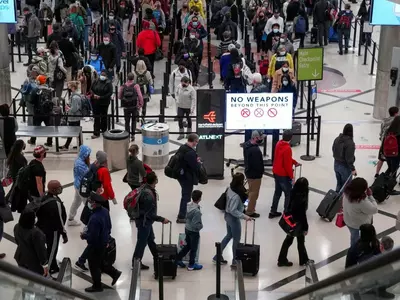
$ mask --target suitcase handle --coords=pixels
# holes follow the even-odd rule
[[[169,243],[171,246],[172,242],[171,242],[172,240],[172,223],[173,222],[169,221],[170,228],[169,229]],[[164,244],[164,225],[167,225],[163,223],[162,224],[162,229],[161,240],[161,244]]]
[[[257,220],[253,219],[251,220],[254,222],[253,225],[252,240],[252,245],[254,245],[255,237],[255,221]],[[248,221],[245,221],[245,238],[244,243],[247,244],[247,225]]]
[[[302,177],[302,166],[301,164],[296,167],[295,165],[294,172],[294,179],[296,179],[296,180],[301,177]],[[299,167],[299,175],[297,178],[297,170]]]
[[[338,194],[340,196],[343,192],[345,188],[350,180],[350,178],[351,180],[353,176],[351,173],[350,176],[349,176],[340,190]]]

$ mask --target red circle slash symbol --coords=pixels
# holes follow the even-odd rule
[[[272,118],[275,117],[276,117],[277,113],[277,109],[273,108],[270,108],[267,112],[268,116]]]
[[[262,108],[258,108],[254,111],[254,115],[257,117],[262,117],[264,114],[264,110]]]
[[[250,110],[246,108],[244,109],[242,109],[241,112],[241,116],[244,118],[246,118],[250,116]]]

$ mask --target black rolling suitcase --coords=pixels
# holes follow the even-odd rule
[[[351,174],[339,192],[337,192],[331,189],[328,192],[325,196],[316,210],[320,217],[326,219],[330,222],[331,222],[339,211],[342,206],[341,199],[342,194],[345,187],[349,181],[352,177],[352,174]]]
[[[247,220],[245,223],[245,238],[244,243],[240,243],[237,248],[236,253],[236,259],[241,260],[242,264],[243,273],[253,274],[251,275],[256,276],[259,270],[260,250],[260,245],[254,245],[255,229],[255,220],[253,220],[253,225],[252,244],[247,244]]]
[[[295,135],[297,134],[301,134],[302,130],[302,127],[300,122],[293,121],[292,128],[293,135],[291,140],[290,142],[290,146],[292,147],[300,145],[301,141],[301,135]]]
[[[310,43],[313,44],[317,44],[318,42],[318,28],[316,27],[312,27],[311,30],[311,38]]]
[[[161,244],[157,244],[157,250],[158,256],[161,255],[163,256],[163,277],[172,277],[172,279],[175,279],[177,272],[177,266],[175,262],[177,255],[177,245],[171,243],[172,225],[170,221],[169,244],[164,244],[164,223],[162,226],[162,233]],[[154,257],[154,275],[155,279],[158,279],[158,257]]]
[[[397,183],[397,178],[400,174],[396,176],[396,175],[389,174],[385,173],[381,173],[375,180],[371,186],[370,188],[372,192],[372,195],[377,202],[380,203],[384,202],[390,195],[391,193],[394,189]]]

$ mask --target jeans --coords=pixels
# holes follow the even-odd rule
[[[179,129],[183,129],[184,128],[183,123],[183,119],[186,114],[187,123],[188,125],[187,124],[188,129],[191,129],[192,127],[192,122],[190,116],[190,109],[178,107],[178,119]]]
[[[318,23],[317,28],[318,26],[318,38],[319,44],[322,48],[323,45],[328,45],[328,41],[330,22],[328,21],[324,21],[326,22]]]
[[[309,260],[305,246],[305,237],[302,233],[301,235],[297,236],[297,242],[299,258],[299,263],[300,265],[304,265]],[[288,261],[287,257],[288,251],[289,249],[292,244],[295,237],[290,235],[287,235],[282,245],[278,259],[278,262],[283,263],[289,262]]]
[[[271,212],[275,213],[277,210],[280,198],[283,192],[285,197],[284,206],[284,208],[285,212],[287,208],[289,203],[291,190],[292,190],[292,180],[290,177],[284,176],[279,176],[274,174],[275,182],[275,190],[273,198],[273,202],[271,208]]]
[[[338,38],[339,52],[343,53],[343,37],[345,41],[345,50],[348,51],[349,45],[350,33],[350,29],[339,29],[338,32]]]
[[[343,164],[336,161],[334,163],[334,169],[336,176],[337,184],[336,188],[336,192],[339,192],[343,187],[348,179],[351,175],[352,174],[352,170],[348,167]]]
[[[75,189],[75,193],[73,201],[70,208],[68,220],[74,220],[75,217],[77,213],[78,208],[80,207],[82,203],[86,203],[86,199],[81,196],[78,189],[76,187]]]
[[[136,222],[137,232],[137,240],[132,260],[132,267],[133,265],[134,259],[139,259],[140,261],[143,257],[146,246],[148,246],[153,256],[153,257],[157,257],[157,250],[155,241],[155,237],[153,229],[152,224],[148,224],[144,226],[143,225],[143,220],[139,220]]]
[[[305,48],[304,47],[305,33],[295,33],[295,39],[300,39],[300,43],[299,47],[301,48]]]
[[[224,217],[226,222],[227,233],[226,235],[221,242],[221,251],[223,252],[230,240],[233,239],[232,245],[232,249],[233,257],[232,264],[234,264],[236,260],[236,250],[240,242],[241,236],[241,223],[240,219],[235,217],[228,213],[227,214],[226,212]]]
[[[127,108],[124,108],[125,128],[125,129],[129,134],[130,132],[130,136],[133,137],[135,136],[136,126],[136,121],[138,116],[138,112],[136,107],[131,107]]]
[[[185,178],[180,178],[182,179],[178,179],[178,181],[181,187],[181,198],[179,211],[177,219],[185,219],[186,217],[187,209],[187,205],[191,200],[191,196],[193,189],[193,183]]]
[[[108,105],[98,105],[94,104],[93,106],[94,124],[94,135],[99,137],[101,131],[103,133],[107,130],[108,126],[107,114],[108,112]]]
[[[185,242],[186,240],[186,244],[178,254],[177,257],[177,261],[181,261],[187,254],[190,251],[189,265],[191,266],[195,264],[195,260],[197,251],[198,249],[200,236],[199,232],[195,232],[185,229],[185,233],[186,237]]]
[[[357,229],[347,226],[350,232],[350,246],[352,246],[356,244],[360,237],[360,233],[359,229]]]
[[[72,140],[72,138],[70,137],[68,138],[67,138],[66,142],[64,146],[64,147],[68,149]],[[77,122],[68,122],[68,126],[80,126],[80,121],[75,121]],[[80,141],[80,144],[82,144],[81,137],[79,137]],[[77,146],[79,146],[78,144]]]
[[[28,63],[31,63],[33,55],[32,56],[32,51],[36,52],[37,50],[37,42],[38,38],[37,37],[33,37],[31,38],[27,38],[27,45],[28,59]]]

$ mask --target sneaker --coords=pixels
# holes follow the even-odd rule
[[[72,220],[68,220],[67,225],[70,226],[80,226],[81,224],[80,222],[73,219]]]
[[[177,139],[177,140],[181,140],[184,139],[184,135],[179,135]]]
[[[103,292],[103,287],[98,287],[90,286],[92,287],[85,288],[85,292],[90,293],[99,292]]]
[[[237,267],[237,263],[235,262],[230,265],[231,269],[236,269]]]
[[[391,192],[390,191],[390,195],[393,195],[391,196],[396,195],[400,195],[400,191],[394,190]]]
[[[44,146],[48,147],[52,147],[53,145],[46,142],[45,144],[44,142]]]
[[[75,264],[75,268],[76,266],[80,271],[85,272],[89,271],[89,270],[85,265],[84,263],[80,263],[78,260]]]
[[[93,135],[92,134],[91,139],[96,139],[100,137],[99,135]]]
[[[196,263],[192,265],[189,265],[187,268],[188,271],[193,271],[193,270],[195,271],[200,270],[204,267],[201,265]]]
[[[277,263],[278,267],[289,267],[293,266],[293,263],[289,261],[284,261],[286,262],[279,262]]]
[[[176,223],[181,224],[185,224],[186,223],[186,219],[177,218]]]
[[[377,293],[380,298],[389,299],[394,299],[395,297],[396,296],[392,293],[388,292],[385,290],[379,290],[381,291],[377,291],[379,292]]]
[[[226,260],[225,260],[222,256],[221,259],[221,265],[225,265],[229,262]],[[217,262],[216,256],[214,256],[213,259],[213,263],[216,264]]]
[[[130,142],[134,142],[135,140],[135,136],[132,136],[130,140],[132,141]]]
[[[68,151],[68,147],[64,146],[62,146],[58,148],[60,149],[58,150],[63,151]]]
[[[141,264],[141,270],[149,270],[149,266],[145,265],[142,263]]]
[[[338,51],[339,56],[340,55],[343,55],[343,52],[342,51]]]
[[[260,216],[261,215],[255,212],[251,213],[247,213],[245,214],[252,218],[259,218]]]
[[[348,49],[345,49],[344,54],[348,54]]]
[[[182,261],[178,261],[174,262],[177,263],[175,264],[181,268],[185,268],[186,266],[186,264]]]
[[[117,271],[116,275],[114,276],[112,281],[111,285],[114,286],[120,277],[122,273],[121,271]]]
[[[37,143],[35,142],[34,142],[29,139],[27,142],[29,145],[34,145]]]
[[[279,217],[283,214],[280,212],[270,212],[269,215],[269,219],[273,219],[274,218]]]

